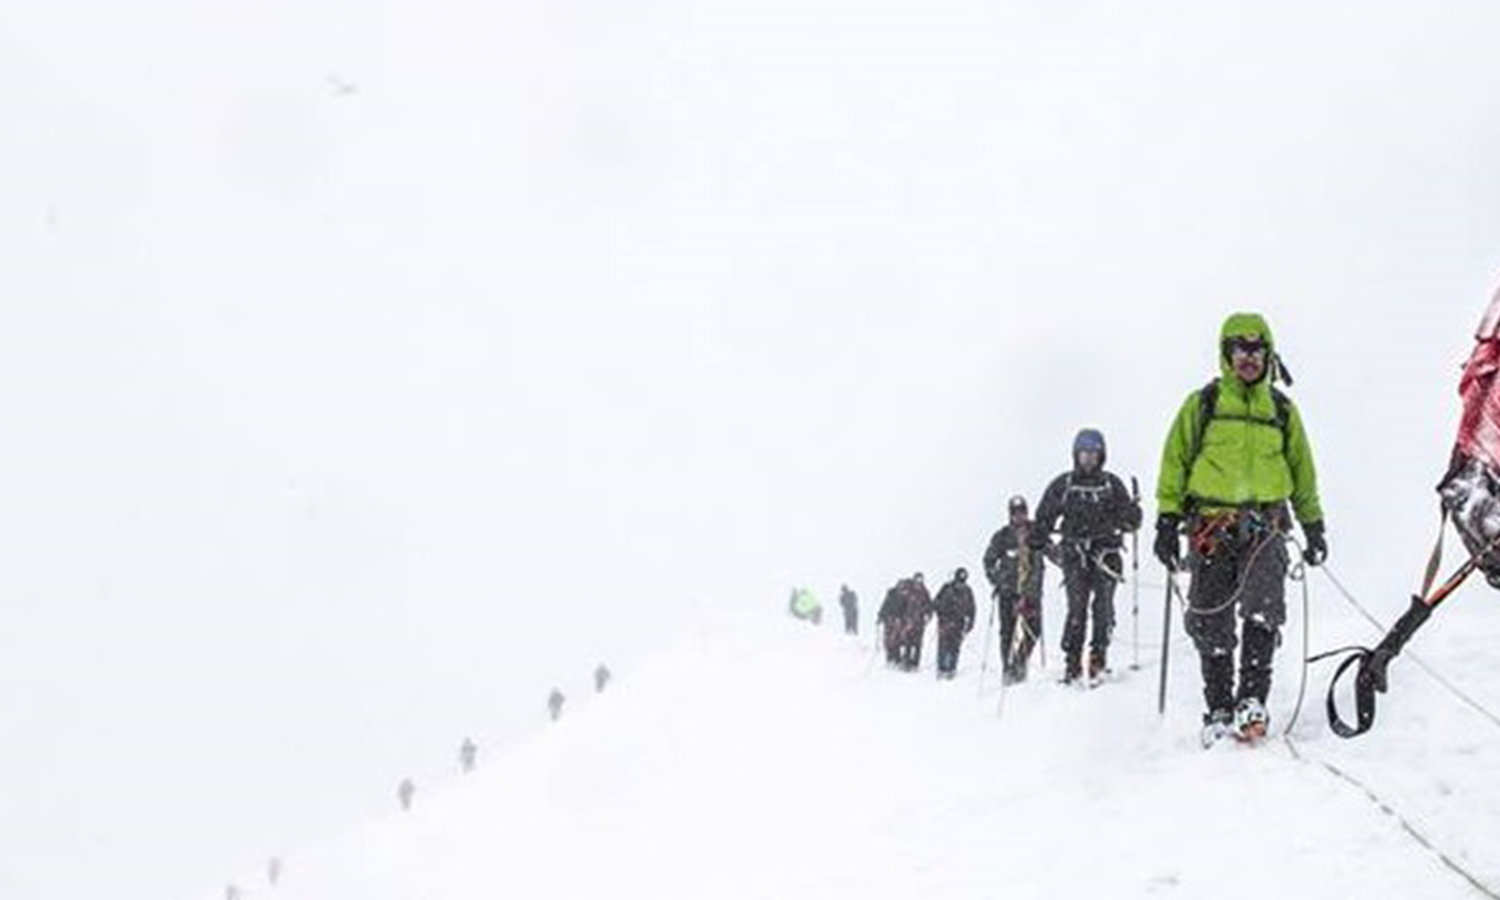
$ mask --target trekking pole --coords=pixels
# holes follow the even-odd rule
[[[1039,661],[1043,672],[1047,671],[1046,643],[1044,637],[1044,625],[1042,600],[1040,592],[1036,598],[1036,607],[1038,626],[1035,639],[1039,654]]]
[[[1132,640],[1133,660],[1131,670],[1138,670],[1140,666],[1139,651],[1139,526],[1131,532],[1132,582]],[[1138,508],[1140,501],[1139,487],[1137,477],[1131,476],[1132,499]]]
[[[992,595],[991,614],[989,618],[989,623],[986,628],[983,655],[978,688],[975,696],[982,696],[983,687],[986,676],[989,659],[990,645],[996,614],[997,599]]]
[[[1041,562],[1042,568],[1042,576],[1038,584],[1035,598],[1038,627],[1035,638],[1039,654],[1039,662],[1044,673],[1048,670],[1044,632],[1045,627],[1043,615],[1044,611],[1042,600],[1045,593],[1046,561],[1044,556]]]
[[[879,656],[883,646],[883,636],[884,628],[877,621],[877,627],[872,630],[872,650],[867,659],[863,674],[868,675],[873,669],[876,660]]]
[[[1161,653],[1161,660],[1158,699],[1158,711],[1159,717],[1163,717],[1165,712],[1166,692],[1168,669],[1169,646],[1172,603],[1172,595],[1176,586],[1176,568],[1168,568],[1167,573],[1164,607]]]
[[[998,696],[996,711],[996,715],[997,719],[1003,719],[1003,715],[1004,711],[1007,688],[1006,680],[1002,677],[1000,690]]]
[[[1007,674],[1003,673],[1001,680],[1001,686],[997,703],[996,712],[997,719],[1003,718],[1003,714],[1004,710],[1009,678]],[[1001,641],[1000,653],[1005,657],[1007,650]]]

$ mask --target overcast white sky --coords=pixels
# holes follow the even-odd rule
[[[1084,424],[1106,430],[1113,466],[1150,490],[1165,426],[1184,396],[1214,374],[1217,325],[1234,308],[1264,310],[1279,333],[1322,469],[1334,562],[1394,613],[1414,582],[1454,424],[1453,382],[1500,269],[1500,74],[1492,50],[1500,9],[1490,2],[1287,3],[760,0],[532,3],[60,1],[0,8],[0,723],[0,899],[188,898],[229,873],[387,806],[398,777],[442,773],[465,732],[492,743],[537,726],[548,686],[582,693],[594,661],[644,659],[707,605],[779,605],[793,580],[827,593],[846,578],[871,601],[897,573],[973,565],[1011,492],[1035,498]]]

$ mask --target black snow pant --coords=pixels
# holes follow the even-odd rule
[[[961,647],[965,634],[961,623],[956,622],[950,625],[940,623],[938,629],[938,652],[937,667],[939,674],[950,674],[955,672]]]
[[[1102,662],[1106,657],[1115,620],[1113,598],[1117,582],[1114,574],[1121,571],[1121,554],[1117,551],[1107,551],[1096,556],[1087,553],[1081,548],[1066,548],[1063,568],[1068,607],[1062,642],[1069,672],[1077,672],[1091,614],[1092,626],[1089,641],[1091,655]]]
[[[887,664],[892,666],[900,664],[903,658],[903,644],[902,629],[903,623],[898,620],[884,620],[883,625],[883,638]]]
[[[858,634],[857,611],[853,606],[843,606],[844,625],[846,634]]]
[[[1041,605],[1038,598],[1023,598],[1018,594],[999,594],[1000,644],[1004,675],[1012,680],[1023,680],[1026,675],[1029,657],[1034,647],[1042,638],[1042,622]],[[1018,621],[1025,624],[1018,641],[1016,636]]]
[[[1184,625],[1199,654],[1208,711],[1231,711],[1237,700],[1254,699],[1264,704],[1270,689],[1272,659],[1286,615],[1285,584],[1290,559],[1279,523],[1284,516],[1250,512],[1191,522],[1188,566],[1192,576]],[[1240,648],[1239,684],[1236,692],[1234,650]],[[1243,622],[1242,635],[1238,635],[1237,618]]]
[[[922,648],[925,635],[926,620],[922,619],[907,621],[902,660],[905,668],[914,671],[920,668]]]

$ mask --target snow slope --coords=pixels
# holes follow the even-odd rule
[[[336,841],[289,858],[287,876],[275,890],[248,888],[243,896],[293,900],[608,896],[678,898],[1083,897],[1469,897],[1475,890],[1402,826],[1395,813],[1478,877],[1500,884],[1500,854],[1488,839],[1500,819],[1500,788],[1492,780],[1495,727],[1444,695],[1404,661],[1375,733],[1358,742],[1340,742],[1327,731],[1312,696],[1293,737],[1250,750],[1230,743],[1206,752],[1197,747],[1194,660],[1180,637],[1173,644],[1171,707],[1164,721],[1155,716],[1155,648],[1143,646],[1143,667],[1091,692],[1065,688],[1043,674],[1002,694],[992,671],[979,694],[980,630],[971,636],[958,681],[936,683],[928,666],[918,677],[887,671],[868,643],[790,621],[743,616],[714,619],[675,651],[537,735],[485,761],[477,773],[419,793],[412,813],[392,813]],[[1500,632],[1500,622],[1475,603],[1431,641],[1433,665],[1484,687],[1482,642]],[[1318,578],[1315,623],[1332,633],[1358,630]],[[1283,725],[1296,694],[1292,652],[1284,652],[1271,708]],[[1394,807],[1385,812],[1323,762],[1362,780]],[[1129,599],[1122,606],[1120,663],[1129,663]],[[1155,602],[1143,616],[1143,631],[1161,627]]]
[[[1112,466],[1150,489],[1170,414],[1215,371],[1214,334],[1229,309],[1260,308],[1276,324],[1316,446],[1334,559],[1355,561],[1391,617],[1422,540],[1454,423],[1453,381],[1496,275],[1500,225],[1499,5],[1487,0],[1292,2],[893,0],[357,0],[52,0],[0,5],[0,411],[0,723],[0,900],[161,900],[380,812],[397,778],[446,766],[465,732],[491,748],[534,727],[553,682],[574,694],[601,657],[626,676],[655,654],[709,584],[714,607],[746,607],[797,583],[879,585],[915,568],[972,566],[1010,493],[1034,493],[1057,472],[1080,425],[1106,430]],[[1377,764],[1438,772],[1415,730],[1404,749]],[[1414,781],[1414,803],[1442,793]]]

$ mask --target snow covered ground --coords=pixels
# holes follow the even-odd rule
[[[699,894],[994,889],[1049,866],[1083,885],[1188,886],[1224,861],[1257,873],[1346,861],[1352,888],[1393,867],[1431,896],[1451,884],[1347,796],[1283,757],[1189,753],[1197,707],[1182,669],[1164,727],[1140,677],[1083,698],[1037,684],[1017,693],[1003,723],[965,687],[870,674],[830,636],[711,619],[697,648],[642,672],[696,613],[777,606],[790,583],[874,589],[915,568],[971,567],[1012,492],[1035,498],[1085,424],[1107,432],[1112,467],[1150,491],[1170,414],[1217,370],[1214,335],[1227,311],[1254,307],[1272,318],[1317,450],[1333,561],[1387,622],[1404,607],[1457,416],[1453,382],[1500,269],[1498,3],[1484,1],[1207,4],[1185,0],[899,0],[315,0],[51,0],[0,6],[0,595],[0,900],[184,900],[275,852],[287,856],[286,894],[376,897],[414,879],[413,893],[515,893],[681,881]],[[1478,865],[1498,810],[1484,765],[1494,729],[1403,665],[1376,735],[1345,746],[1308,723],[1307,746],[1383,790],[1435,840]],[[1493,602],[1457,600],[1416,644],[1491,707],[1500,704],[1486,660]],[[1209,841],[1265,801],[1268,841],[1305,822],[1331,852],[1286,862],[1244,840]],[[419,782],[418,809],[344,845],[360,864],[296,850],[387,809],[401,776]],[[601,658],[621,675],[620,689],[535,736],[552,684],[576,696]],[[488,752],[484,773],[438,797],[433,787],[466,733]],[[1369,636],[1321,586],[1318,647]],[[1184,852],[1136,853],[1131,840],[1182,834]],[[1321,815],[1322,791],[1351,811],[1338,829]],[[1352,856],[1328,841],[1380,836]],[[815,761],[805,778],[782,772],[802,752]],[[546,853],[568,855],[544,883]]]
[[[1173,645],[1168,715],[1155,715],[1157,651],[1145,641],[1140,671],[1129,671],[1129,597],[1125,597],[1117,647],[1119,678],[1091,692],[1058,685],[1055,669],[1002,694],[992,668],[980,693],[980,629],[971,636],[958,680],[937,683],[928,667],[917,677],[884,669],[870,642],[770,616],[716,616],[676,650],[522,742],[484,759],[478,772],[419,790],[413,812],[393,812],[338,840],[288,857],[286,876],[273,892],[246,875],[244,896],[299,900],[451,900],[498,897],[819,898],[1143,897],[1460,898],[1479,894],[1436,855],[1441,851],[1491,885],[1500,884],[1500,852],[1491,840],[1500,821],[1500,785],[1493,780],[1496,727],[1449,697],[1403,659],[1375,732],[1356,742],[1339,741],[1324,726],[1320,703],[1327,670],[1316,673],[1292,743],[1278,738],[1252,750],[1229,742],[1206,752],[1198,747],[1195,660],[1179,631]],[[1500,620],[1479,596],[1452,606],[1420,640],[1432,665],[1500,700],[1481,647],[1500,634]],[[1319,575],[1313,582],[1319,640],[1361,635],[1357,623]],[[1283,651],[1271,711],[1283,727],[1296,697],[1295,651]],[[1324,767],[1326,762],[1364,783],[1392,807],[1389,811]],[[1142,609],[1142,631],[1160,628],[1159,599]],[[1426,848],[1401,824],[1398,815],[1433,842]]]

